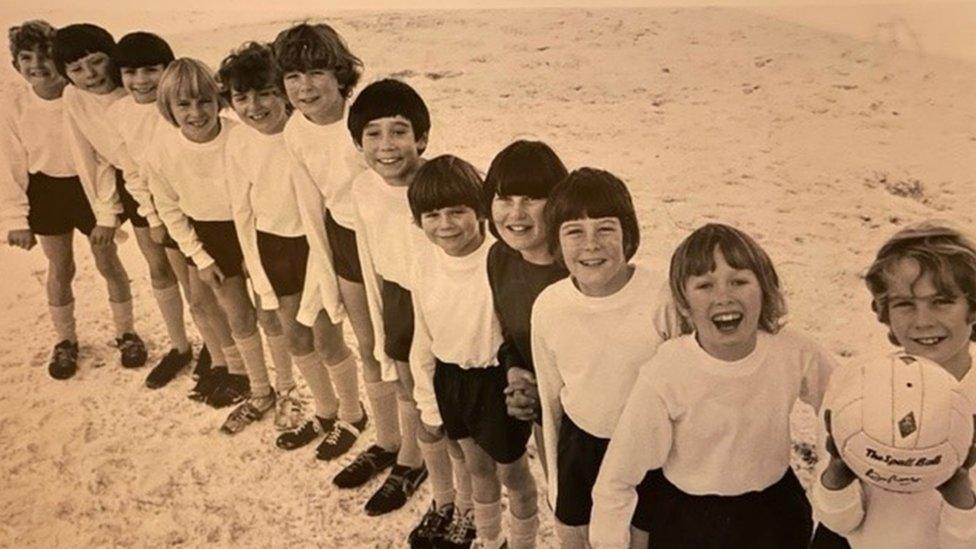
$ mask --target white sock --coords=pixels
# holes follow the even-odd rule
[[[281,393],[287,392],[291,388],[295,387],[295,382],[292,369],[292,355],[290,354],[287,335],[281,335],[267,336],[267,344],[275,369],[275,388]]]
[[[474,520],[478,538],[489,547],[498,547],[500,544],[500,539],[502,535],[502,521],[501,500],[483,503],[474,501]]]
[[[401,438],[398,417],[396,393],[396,382],[381,382],[366,382],[365,388],[372,412],[376,433],[376,444],[387,451],[397,451],[401,444]]]
[[[228,373],[236,375],[247,375],[247,373],[242,355],[236,345],[231,345],[223,348],[222,349],[228,371]],[[220,363],[215,362],[216,365],[220,365]]]
[[[133,306],[132,298],[122,302],[109,301],[110,307],[116,331],[116,337],[120,338],[127,333],[134,333]]]
[[[184,354],[189,348],[189,344],[184,323],[183,302],[178,283],[165,288],[153,288],[153,292],[166,327],[173,348]]]
[[[335,418],[338,410],[338,402],[334,392],[328,371],[321,361],[317,352],[314,351],[306,355],[293,357],[294,364],[302,374],[313,395],[316,416],[328,419]]]
[[[256,397],[267,396],[272,390],[265,361],[260,331],[255,331],[252,335],[241,339],[234,338],[244,362],[250,384],[251,396]]]
[[[431,485],[432,496],[438,508],[454,501],[455,493],[453,482],[452,464],[447,449],[447,442],[444,437],[435,442],[418,441],[428,472]]]
[[[397,464],[417,468],[423,463],[423,458],[419,448],[416,433],[417,429],[421,428],[421,423],[420,414],[413,401],[406,401],[398,398],[397,402],[401,436],[401,445],[397,459]]]
[[[525,518],[518,518],[511,514],[511,509],[509,509],[509,527],[508,544],[511,549],[533,549],[536,545],[536,540],[539,527],[539,518],[537,512],[530,516]]]
[[[467,468],[463,453],[459,452],[455,456],[455,452],[451,452],[450,455],[454,477],[454,483],[456,492],[455,501],[455,505],[458,510],[465,512],[473,508],[472,497],[472,487],[470,474]]]
[[[54,328],[59,342],[66,340],[73,342],[77,342],[76,327],[76,323],[74,313],[74,301],[66,305],[58,306],[49,305],[49,311]]]
[[[339,403],[338,418],[348,423],[352,423],[362,420],[363,412],[359,398],[358,375],[356,359],[351,353],[347,358],[336,364],[327,366]]]

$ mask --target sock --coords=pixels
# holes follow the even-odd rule
[[[478,538],[493,547],[492,542],[496,542],[502,536],[502,523],[501,500],[495,500],[497,501],[485,503],[474,501],[474,520]]]
[[[455,507],[462,512],[466,512],[473,508],[471,478],[467,468],[463,453],[458,452],[458,456],[451,452],[450,455],[454,477],[454,483],[456,492],[455,499]]]
[[[246,370],[243,359],[236,345],[231,345],[223,348],[222,349],[228,371],[228,373],[238,375],[246,375]],[[221,364],[217,362],[213,363],[217,365]]]
[[[557,518],[554,522],[554,528],[559,547],[576,548],[584,548],[589,547],[587,533],[587,526],[571,526],[560,523]]]
[[[125,333],[134,333],[133,307],[132,298],[122,302],[116,302],[110,301],[110,306],[117,337],[121,338]]]
[[[153,288],[153,292],[166,327],[173,348],[184,354],[189,349],[189,344],[185,328],[183,310],[183,301],[178,284],[174,284],[166,288]]]
[[[267,343],[269,350],[275,369],[275,386],[278,392],[283,393],[296,386],[292,369],[292,357],[289,350],[288,339],[286,335],[281,335],[267,336]]]
[[[376,435],[376,444],[387,451],[393,451],[398,450],[401,444],[401,438],[397,413],[396,382],[366,382],[365,388],[372,412]]]
[[[74,301],[66,305],[58,306],[49,305],[49,310],[52,322],[59,342],[66,340],[73,342],[77,341],[75,316],[74,315]]]
[[[265,362],[262,342],[260,332],[256,331],[251,335],[241,339],[235,338],[236,343],[244,362],[250,384],[251,396],[260,398],[267,395],[272,391]]]
[[[454,501],[455,493],[453,482],[452,464],[447,449],[447,440],[442,438],[436,442],[425,442],[418,439],[418,444],[422,453],[428,472],[431,485],[432,496],[438,508]]]
[[[358,375],[356,357],[350,353],[347,358],[336,364],[327,366],[339,403],[338,418],[351,424],[363,419],[363,412],[359,398]]]
[[[306,355],[293,357],[294,364],[302,374],[313,395],[316,416],[329,419],[336,417],[338,405],[327,368],[323,365],[317,352],[314,351]]]
[[[536,545],[536,539],[539,527],[539,521],[538,512],[526,518],[517,518],[509,512],[509,527],[508,544],[511,549],[533,549]]]
[[[423,463],[423,459],[416,436],[416,432],[418,428],[423,428],[420,424],[420,414],[413,401],[406,401],[398,399],[397,402],[401,436],[401,446],[398,455],[397,464],[404,465],[414,468],[420,467]]]

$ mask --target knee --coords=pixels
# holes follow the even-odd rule
[[[70,260],[52,262],[50,266],[49,275],[55,282],[62,284],[67,284],[71,282],[75,275],[76,269],[74,262]]]
[[[467,459],[466,461],[467,469],[472,476],[480,478],[495,478],[497,473],[493,463],[488,459]]]
[[[310,329],[296,322],[296,326],[287,333],[290,351],[294,356],[305,356],[315,350],[313,337]]]
[[[527,464],[523,462],[521,465],[512,465],[499,468],[499,476],[502,483],[509,491],[509,497],[513,499],[517,499],[524,503],[536,501],[537,497],[537,487],[534,478],[528,468]]]
[[[95,265],[100,274],[109,278],[119,275],[121,265],[113,249],[111,252],[105,250],[99,251],[93,254],[93,257]]]
[[[164,256],[160,257],[149,260],[149,272],[152,283],[167,283],[166,286],[176,282],[175,274]]]

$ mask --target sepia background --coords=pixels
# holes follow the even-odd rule
[[[101,24],[117,37],[134,30],[153,30],[168,40],[178,56],[198,57],[212,66],[244,40],[270,40],[291,22],[306,19],[331,23],[367,65],[363,84],[387,75],[403,79],[418,89],[431,108],[433,125],[428,156],[451,152],[485,170],[494,154],[515,138],[541,139],[552,145],[570,168],[593,165],[625,179],[637,204],[642,238],[637,258],[663,274],[673,248],[692,229],[711,220],[733,224],[755,236],[773,258],[786,287],[792,325],[806,331],[845,361],[888,346],[883,327],[874,320],[861,276],[881,242],[907,224],[930,218],[945,219],[972,233],[976,227],[976,3],[852,4],[836,1],[810,7],[799,1],[726,3],[719,8],[697,1],[597,3],[572,0],[526,10],[516,1],[414,2],[364,1],[348,12],[349,2],[303,0],[277,2],[168,0],[117,7],[122,2],[6,0],[0,8],[3,27],[40,17],[57,26],[85,21]],[[367,518],[360,508],[381,480],[359,491],[337,492],[330,479],[345,462],[318,463],[309,449],[286,453],[276,449],[270,420],[231,438],[217,431],[226,414],[186,400],[188,375],[155,392],[143,387],[145,372],[119,368],[105,292],[82,238],[76,238],[77,277],[74,284],[81,352],[79,375],[62,383],[48,378],[45,367],[54,339],[45,304],[43,253],[0,246],[0,547],[152,547],[172,545],[374,547],[400,546],[430,501],[426,486],[404,509],[386,517]],[[151,362],[165,353],[165,332],[153,301],[144,262],[131,238],[119,250],[133,280],[137,328],[149,346]],[[808,478],[814,425],[811,411],[800,408],[794,416],[797,468]],[[3,53],[0,92],[22,84]],[[551,515],[544,510],[542,535],[551,544]]]

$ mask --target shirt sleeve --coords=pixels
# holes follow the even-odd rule
[[[976,508],[967,510],[958,509],[944,503],[940,513],[939,536],[939,549],[970,549],[976,546]],[[974,476],[971,471],[970,477]]]
[[[150,227],[157,227],[163,224],[157,213],[151,192],[142,167],[131,155],[126,142],[119,128],[126,122],[123,109],[124,102],[118,101],[109,108],[109,114],[112,118],[109,130],[113,132],[112,139],[117,142],[117,154],[119,166],[123,173],[126,188],[137,204],[137,213],[141,216],[146,218]]]
[[[409,361],[410,369],[414,379],[414,397],[423,422],[428,425],[439,426],[443,424],[437,402],[433,384],[434,373],[436,366],[435,358],[431,349],[431,335],[420,304],[421,299],[419,285],[415,285],[411,293],[411,298],[414,311],[414,334],[409,354]]]
[[[533,307],[531,318],[531,345],[541,406],[544,445],[546,449],[547,475],[549,480],[547,484],[549,505],[554,511],[557,497],[558,473],[557,459],[558,437],[564,412],[560,398],[560,394],[565,384],[558,369],[556,357],[552,349],[548,346],[545,327],[550,325],[549,315],[545,309],[545,304],[538,299]]]
[[[27,196],[28,176],[28,158],[16,121],[19,108],[13,97],[4,97],[4,111],[0,116],[0,177],[0,232],[7,233],[14,230],[29,230],[28,219],[29,205]]]
[[[803,375],[799,398],[804,402],[812,406],[814,410],[820,411],[831,376],[837,367],[837,363],[827,350],[815,342],[807,341],[808,349],[804,354]]]
[[[118,226],[118,215],[123,211],[121,201],[116,188],[114,167],[103,157],[97,153],[81,128],[74,112],[77,107],[72,99],[73,93],[86,93],[84,92],[71,92],[66,88],[64,96],[64,129],[66,138],[80,181],[94,213],[97,225],[114,228]]]
[[[193,227],[188,217],[181,208],[179,194],[165,175],[161,166],[156,166],[153,160],[147,160],[144,164],[144,172],[146,180],[152,191],[159,217],[165,225],[169,235],[177,244],[184,255],[192,259],[197,269],[205,269],[214,263],[214,259],[206,252]]]
[[[671,449],[673,440],[672,422],[666,403],[655,386],[654,380],[657,376],[653,360],[643,367],[615,429],[600,469],[593,491],[593,506],[590,525],[590,540],[594,548],[612,547],[625,548],[629,546],[630,532],[630,521],[639,499],[635,489],[642,481],[649,470],[662,467]]]

